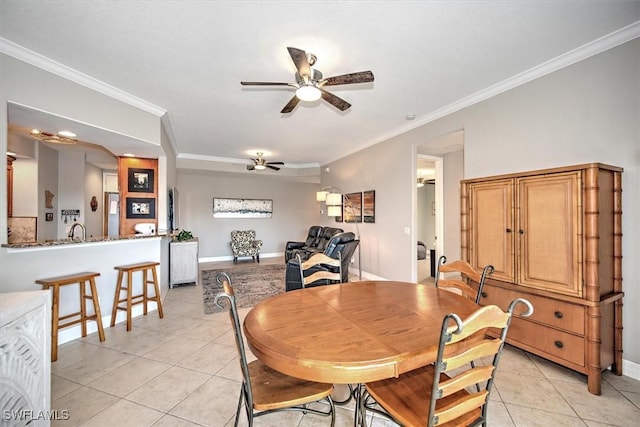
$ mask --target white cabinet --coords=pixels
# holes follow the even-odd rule
[[[171,289],[173,285],[191,283],[197,284],[198,278],[198,240],[194,239],[187,241],[178,241],[170,243],[170,269],[169,274],[170,278],[169,283]]]
[[[1,425],[18,425],[49,426],[51,411],[50,403],[51,351],[51,297],[49,291],[31,291],[25,292],[4,293],[0,298],[0,381],[2,392],[0,397]],[[68,411],[62,410],[56,415],[68,419]]]

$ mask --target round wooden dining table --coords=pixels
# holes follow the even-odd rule
[[[395,377],[400,374],[434,362],[436,358],[442,322],[445,315],[453,312],[464,318],[479,308],[475,303],[451,292],[437,289],[430,285],[391,281],[363,281],[293,290],[265,300],[253,307],[247,314],[244,321],[244,332],[250,349],[257,358],[271,368],[291,376],[307,380],[337,384],[357,384]]]

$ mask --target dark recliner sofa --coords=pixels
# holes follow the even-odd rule
[[[311,226],[309,229],[307,238],[304,242],[290,241],[286,243],[285,250],[285,263],[292,259],[296,259],[296,255],[299,253],[303,261],[306,260],[315,253],[321,253],[325,251],[330,240],[335,234],[343,232],[342,229],[333,227]]]
[[[354,233],[350,232],[341,232],[333,236],[329,241],[323,253],[332,258],[337,259],[339,252],[341,257],[342,281],[344,283],[348,282],[349,272],[349,266],[353,255],[359,243]],[[292,259],[288,260],[286,265],[285,284],[285,290],[289,291],[302,288],[302,284],[300,278],[300,269],[298,261],[294,254]],[[307,274],[312,274],[322,268],[328,269],[330,267],[316,266],[309,270]],[[312,286],[327,284],[329,281],[317,281]]]

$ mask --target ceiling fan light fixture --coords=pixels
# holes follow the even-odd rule
[[[254,168],[257,170],[262,170],[266,169],[266,166],[262,164],[256,164]]]
[[[296,95],[300,100],[304,101],[308,101],[310,102],[315,101],[321,98],[321,91],[316,87],[312,85],[304,85],[296,90]]]

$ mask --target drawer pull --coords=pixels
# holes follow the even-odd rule
[[[481,291],[481,295],[484,299],[485,298],[489,295],[484,291],[482,293]]]
[[[512,229],[511,228],[507,228],[506,231],[507,233],[511,233],[512,231]]]
[[[559,311],[555,311],[554,314],[554,316],[558,319],[562,319],[563,317],[563,313]]]
[[[563,343],[560,341],[555,341],[554,344],[556,347],[560,349],[563,348]]]

